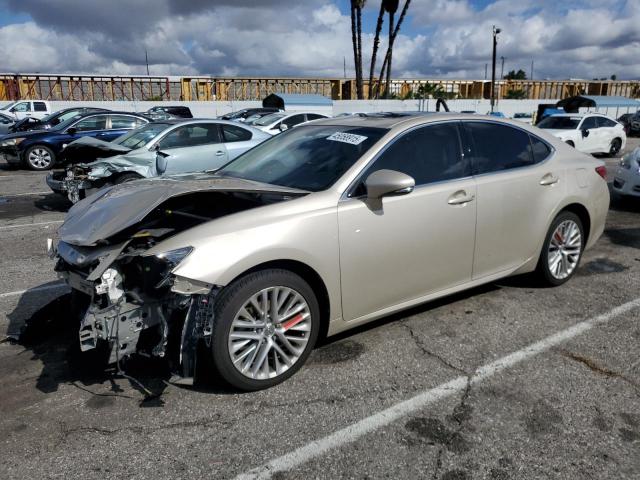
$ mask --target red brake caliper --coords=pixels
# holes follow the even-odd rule
[[[288,330],[299,323],[304,320],[304,318],[303,314],[297,314],[297,315],[282,324],[283,327],[285,331]]]

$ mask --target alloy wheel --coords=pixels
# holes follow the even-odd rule
[[[43,148],[35,148],[30,150],[28,156],[28,161],[30,165],[37,169],[45,169],[49,167],[52,163],[52,159],[51,155],[49,151]]]
[[[610,154],[613,155],[617,155],[619,152],[621,148],[621,141],[618,139],[614,139],[611,144],[610,150]]]
[[[303,296],[292,288],[281,286],[274,286],[261,290],[250,297],[237,312],[231,325],[228,340],[228,351],[234,367],[243,375],[249,378],[260,380],[274,378],[280,376],[296,363],[306,349],[312,325],[310,308]]]
[[[547,260],[550,273],[556,279],[561,280],[570,276],[577,266],[582,250],[582,235],[579,226],[572,220],[564,220],[556,228],[551,237],[548,248]]]

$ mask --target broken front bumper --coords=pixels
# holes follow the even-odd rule
[[[74,246],[60,241],[53,255],[58,259],[56,270],[73,290],[90,298],[89,306],[79,322],[79,336],[81,351],[96,349],[101,342],[109,346],[109,363],[120,365],[120,361],[136,353],[158,357],[168,356],[174,372],[174,383],[192,384],[195,372],[197,344],[201,341],[209,343],[213,319],[213,301],[218,290],[210,285],[198,283],[185,278],[176,277],[171,274],[172,265],[153,257],[145,257],[128,247],[129,242],[117,245],[91,248]]]
[[[87,190],[94,188],[91,181],[84,179],[76,179],[73,175],[66,171],[55,171],[46,176],[46,182],[53,192],[67,196],[72,203],[76,203],[85,196]]]

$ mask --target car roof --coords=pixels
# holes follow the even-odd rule
[[[585,113],[560,113],[551,115],[551,116],[556,117],[574,117],[583,118],[589,116],[598,116],[605,117],[609,118],[607,116],[601,113],[597,112],[589,112]]]

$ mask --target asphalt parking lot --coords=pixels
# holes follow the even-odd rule
[[[0,339],[19,330],[28,318],[40,325],[23,346],[4,339],[0,346],[0,478],[247,478],[420,478],[454,480],[473,479],[640,479],[640,202],[613,197],[606,231],[596,246],[585,254],[577,276],[557,289],[539,289],[520,277],[484,286],[380,321],[329,340],[314,351],[307,366],[283,384],[266,391],[244,394],[225,391],[212,381],[188,388],[166,385],[164,365],[143,359],[130,364],[129,371],[152,395],[130,380],[90,368],[89,362],[70,351],[76,331],[64,322],[68,309],[68,297],[55,276],[44,243],[61,222],[69,203],[47,192],[43,173],[10,170],[0,163]],[[629,139],[628,150],[640,144],[640,139]],[[616,159],[604,159],[613,168]]]

